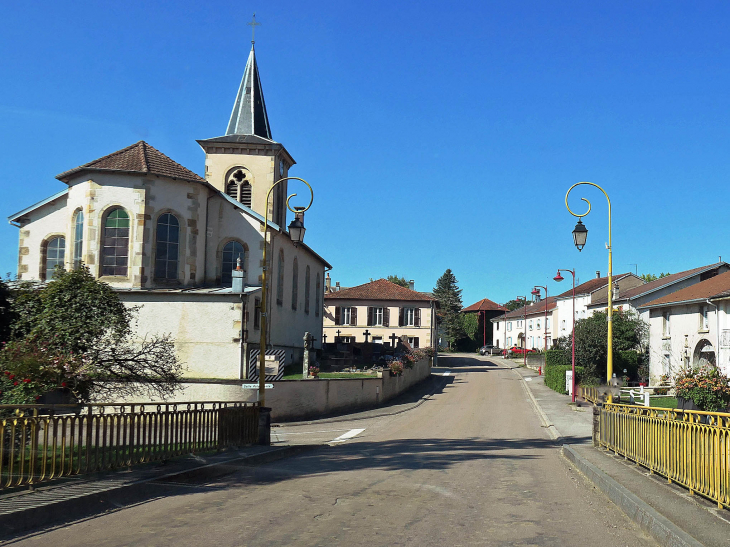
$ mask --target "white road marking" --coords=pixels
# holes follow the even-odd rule
[[[304,435],[316,433],[327,433],[343,431],[350,431],[343,429],[334,429],[332,430],[311,431],[301,432],[278,431],[277,430],[277,434],[286,435]]]
[[[523,379],[526,381],[530,381],[533,379],[529,377],[527,377]]]
[[[350,430],[342,435],[329,442],[343,442],[358,435],[364,431],[366,429],[362,428],[364,429],[354,429]]]
[[[450,376],[451,372],[452,371],[447,371],[443,373],[442,372],[442,376]]]

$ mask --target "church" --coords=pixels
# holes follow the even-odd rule
[[[332,266],[306,244],[292,241],[287,225],[287,180],[278,184],[267,203],[267,192],[278,179],[286,178],[295,161],[283,145],[272,138],[253,44],[225,135],[197,141],[205,153],[204,178],[176,162],[143,140],[56,176],[66,187],[56,194],[9,217],[9,222],[19,228],[18,279],[49,281],[56,267],[71,268],[86,265],[95,277],[113,287],[127,305],[139,307],[137,331],[139,336],[169,333],[176,339],[176,347],[191,383],[233,385],[243,379],[257,379],[256,361],[261,322],[262,250],[267,239],[267,352],[277,355],[271,379],[281,378],[284,366],[302,359],[304,332],[315,334],[314,347],[320,347],[323,322],[324,273]],[[198,387],[187,396],[215,397],[215,392]],[[310,201],[306,186],[295,180],[302,201]],[[268,232],[263,228],[268,207]]]

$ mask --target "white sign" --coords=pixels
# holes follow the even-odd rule
[[[242,384],[242,389],[254,389],[258,390],[259,388],[259,384],[255,383],[251,383],[247,384]],[[268,383],[266,384],[265,385],[265,389],[272,389],[274,388],[274,384]]]
[[[565,388],[568,393],[568,394],[572,396],[572,387],[573,389],[572,380],[572,371],[566,371],[565,376],[566,384],[566,388]]]

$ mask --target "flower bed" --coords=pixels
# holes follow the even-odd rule
[[[725,411],[730,404],[730,379],[715,368],[707,366],[702,366],[696,369],[691,369],[680,372],[676,379],[675,385],[677,397],[692,401],[698,409],[710,412],[716,412]]]

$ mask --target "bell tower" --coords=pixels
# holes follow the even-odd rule
[[[205,178],[212,186],[261,215],[265,216],[266,196],[273,183],[281,178],[288,176],[288,171],[296,162],[281,144],[274,141],[272,137],[255,52],[254,39],[224,136],[197,141],[206,153]],[[269,219],[280,226],[285,226],[287,186],[286,181],[278,186],[269,202]],[[258,25],[254,20],[252,26]]]

